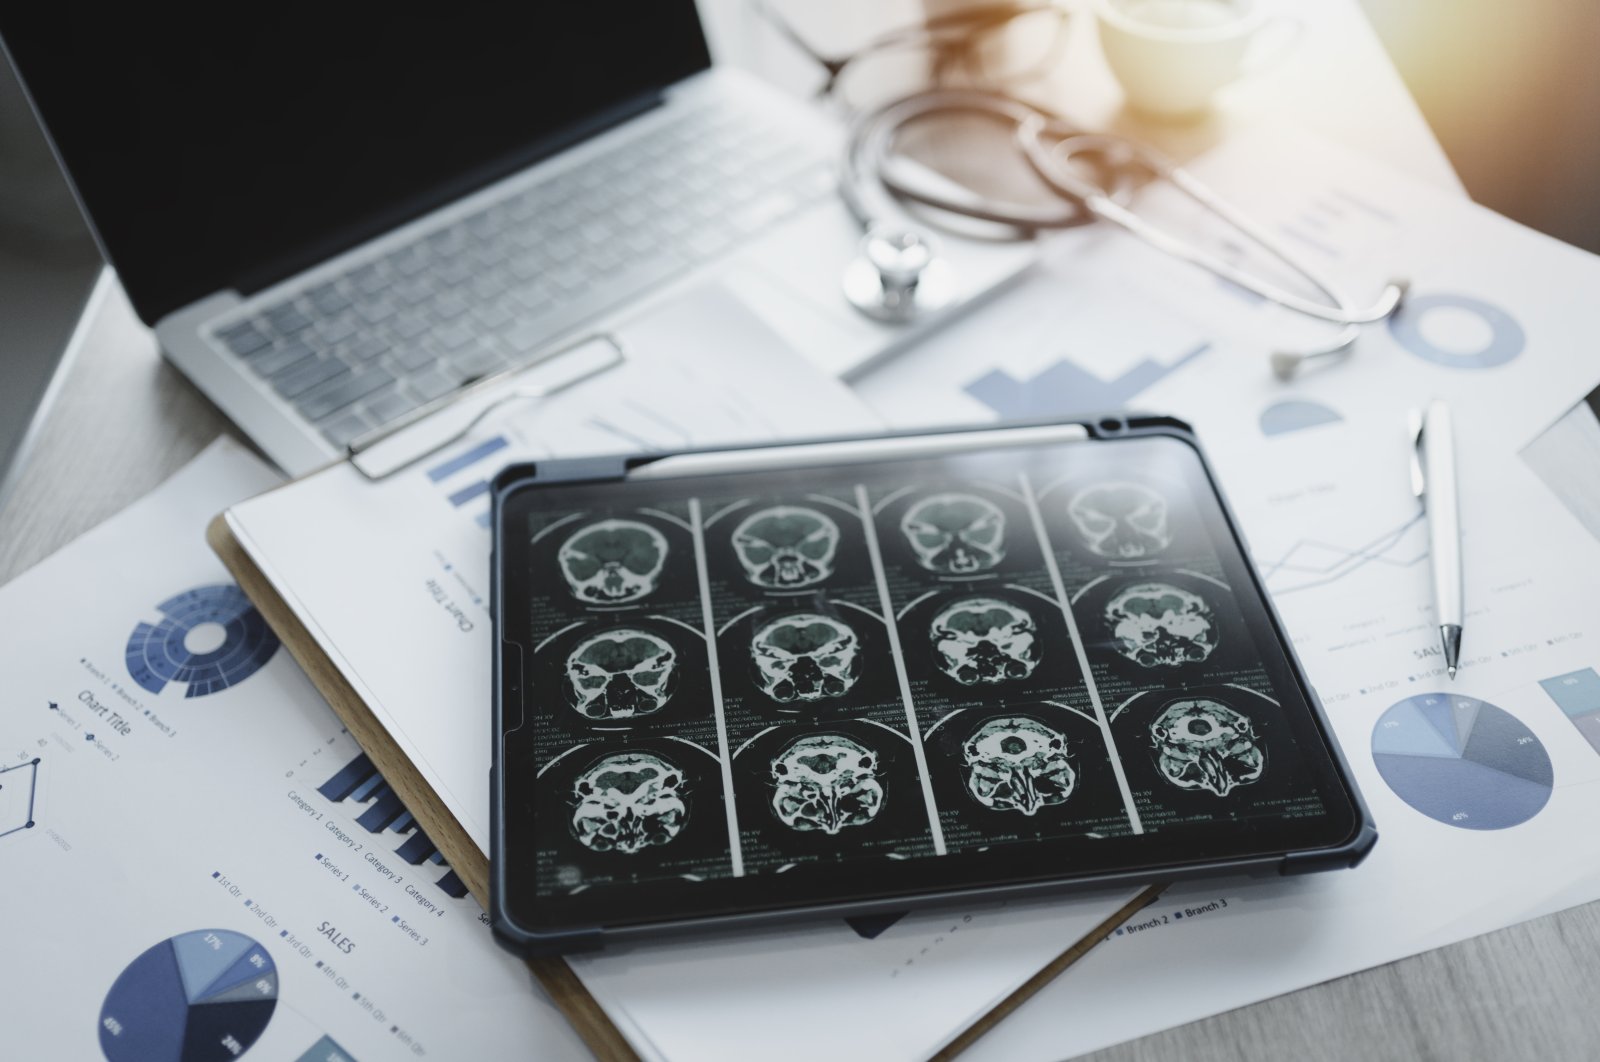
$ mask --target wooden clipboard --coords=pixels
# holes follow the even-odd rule
[[[236,539],[222,514],[209,523],[206,536],[210,546],[382,775],[475,898],[487,910],[489,893],[488,860],[339,670],[317,644],[273,584]],[[600,1059],[637,1062],[638,1055],[563,958],[551,957],[526,960],[530,971],[595,1055]],[[934,1058],[938,1060],[953,1059],[1088,952],[1127,919],[1159,897],[1166,885],[1151,885],[1061,953],[1017,989],[956,1035]]]

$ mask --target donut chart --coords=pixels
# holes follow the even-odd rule
[[[200,697],[239,684],[264,666],[278,650],[279,640],[243,592],[233,584],[197,587],[164,601],[156,607],[163,617],[158,624],[140,622],[130,637],[124,654],[128,673],[135,683],[152,694],[159,694],[170,682],[185,685],[185,698]]]
[[[1517,319],[1499,307],[1480,299],[1461,294],[1437,293],[1408,296],[1387,320],[1387,326],[1393,338],[1406,350],[1424,360],[1450,368],[1472,370],[1491,369],[1512,361],[1522,353],[1526,345],[1526,333]],[[1429,313],[1440,308],[1476,316],[1489,333],[1477,350],[1459,350],[1439,345],[1424,332],[1422,322]]]
[[[181,933],[146,950],[124,969],[109,990],[100,1013],[99,1040],[108,1062],[225,1062],[246,1053],[264,1031],[276,1007],[278,984],[275,966],[268,952],[253,939],[230,930],[212,929]]]
[[[1372,752],[1378,771],[1393,792],[1412,808],[1441,823],[1463,829],[1494,830],[1516,826],[1534,817],[1548,803],[1553,787],[1553,768],[1547,752],[1536,736],[1514,716],[1491,704],[1469,697],[1445,694],[1427,694],[1410,697],[1388,708],[1373,729]]]

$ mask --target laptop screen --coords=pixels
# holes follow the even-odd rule
[[[534,3],[485,7],[359,10],[324,4],[297,14],[273,7],[216,19],[195,10],[165,13],[139,4],[72,10],[57,4],[0,4],[0,35],[28,89],[103,245],[142,318],[149,323],[218,289],[256,290],[504,175],[646,105],[659,89],[710,65],[693,0],[625,0],[619,3]]]

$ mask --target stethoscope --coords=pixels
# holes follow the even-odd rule
[[[980,90],[946,89],[921,93],[886,105],[859,118],[850,131],[842,167],[839,193],[865,231],[860,255],[845,268],[844,295],[862,313],[885,322],[908,323],[951,305],[958,293],[957,279],[928,231],[907,223],[903,203],[998,225],[1019,240],[1099,220],[1113,223],[1167,254],[1197,266],[1286,309],[1343,327],[1322,344],[1271,353],[1273,373],[1287,380],[1308,362],[1347,353],[1360,334],[1360,325],[1382,320],[1397,310],[1406,290],[1405,281],[1390,281],[1371,307],[1352,307],[1343,295],[1260,225],[1217,196],[1189,172],[1149,147],[1125,137],[1081,132],[1046,110],[1010,97]],[[907,165],[894,151],[901,132],[915,122],[956,113],[987,118],[1012,128],[1018,148],[1041,180],[1058,195],[1060,202],[1043,206],[1007,202],[982,195],[954,182],[927,179],[926,172]],[[1308,299],[1249,272],[1145,220],[1128,207],[1137,179],[1163,179],[1294,272],[1328,301]]]

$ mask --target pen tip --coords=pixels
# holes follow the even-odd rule
[[[1448,669],[1448,676],[1453,680],[1456,675],[1457,667],[1452,665]]]

